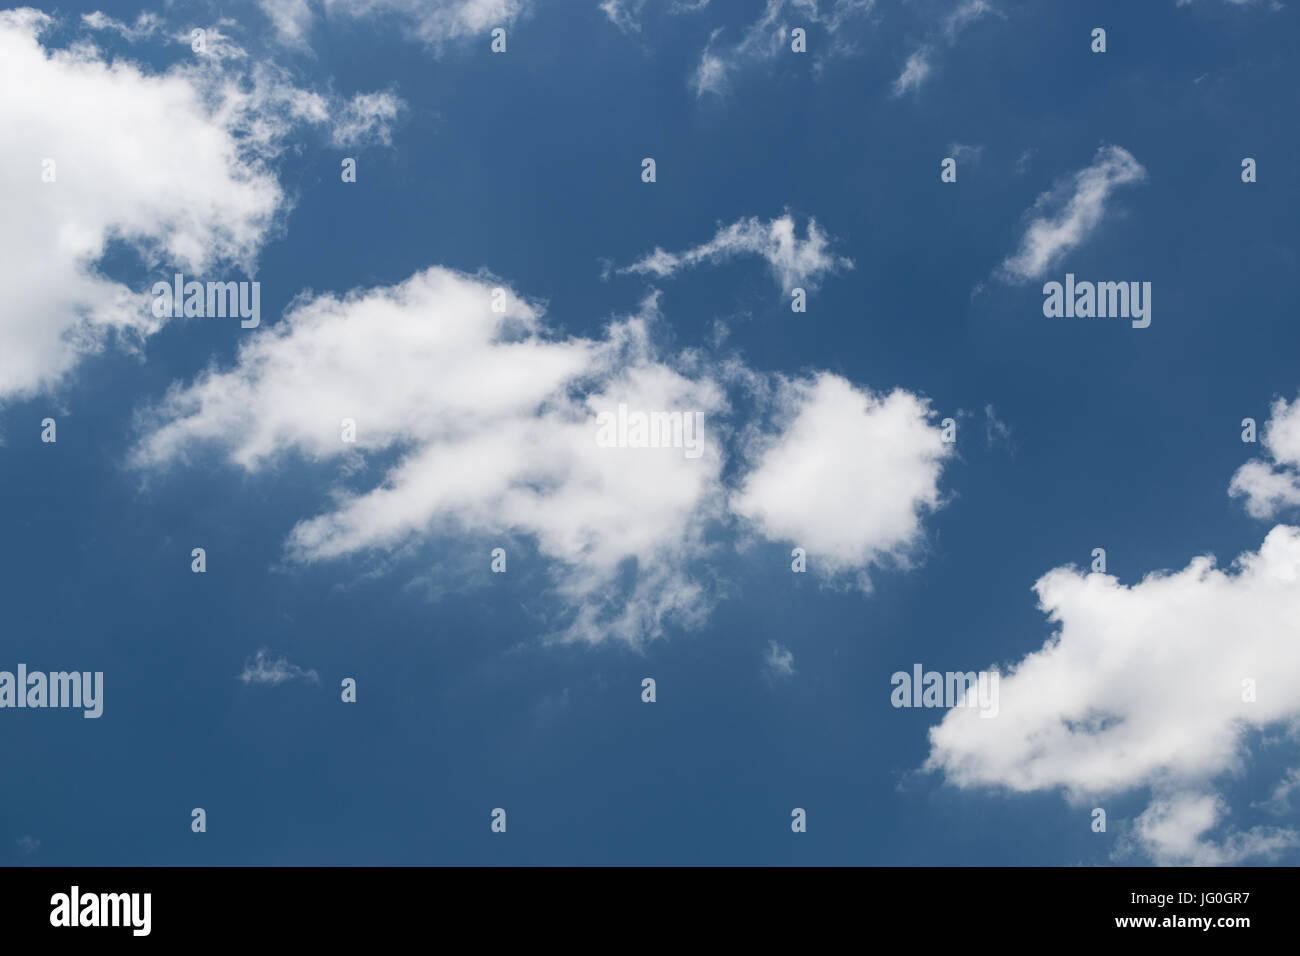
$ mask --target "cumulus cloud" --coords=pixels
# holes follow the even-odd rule
[[[244,344],[233,370],[211,371],[188,387],[175,389],[152,415],[151,425],[136,453],[136,464],[152,467],[185,457],[192,447],[210,444],[221,448],[233,463],[256,472],[291,452],[318,462],[391,452],[396,458],[382,484],[360,493],[341,493],[331,509],[296,525],[287,544],[291,560],[310,562],[399,547],[415,538],[450,530],[493,537],[528,536],[554,565],[554,590],[573,613],[562,636],[597,641],[611,636],[631,641],[658,634],[666,621],[698,622],[707,609],[701,575],[693,575],[689,563],[704,554],[704,530],[719,510],[721,456],[713,441],[714,416],[726,410],[720,388],[658,360],[649,341],[656,301],[649,299],[640,314],[614,323],[603,340],[552,338],[536,307],[508,293],[501,313],[492,311],[494,280],[434,268],[418,274],[398,286],[301,300],[278,325]],[[680,447],[600,447],[596,419],[622,404],[632,410],[701,413],[705,423],[700,455],[690,459]],[[340,421],[356,420],[356,444],[340,441]]]
[[[1128,587],[1108,575],[1064,567],[1047,572],[1035,585],[1039,606],[1058,630],[1039,649],[1002,674],[999,718],[987,721],[961,708],[950,711],[930,733],[931,752],[925,765],[961,788],[999,788],[1019,792],[1059,789],[1078,806],[1133,791],[1150,792],[1150,803],[1131,828],[1132,843],[1158,864],[1215,865],[1268,857],[1298,841],[1295,831],[1265,827],[1237,830],[1215,782],[1244,770],[1250,732],[1293,724],[1300,716],[1300,529],[1279,525],[1269,532],[1258,551],[1245,553],[1227,571],[1217,568],[1212,556],[1195,557],[1183,571],[1152,574]],[[1257,687],[1256,700],[1247,700],[1247,680]]]
[[[272,658],[268,649],[264,647],[258,649],[254,656],[246,661],[243,670],[238,679],[246,685],[254,685],[277,686],[285,682],[300,681],[315,684],[319,684],[319,676],[315,670],[306,670],[291,663],[284,657]]]
[[[720,226],[714,237],[706,243],[678,253],[667,252],[659,247],[633,264],[617,271],[623,274],[633,273],[663,278],[670,277],[682,269],[705,263],[717,263],[741,256],[756,255],[766,260],[774,278],[784,292],[796,287],[815,288],[823,275],[854,267],[852,260],[829,252],[831,238],[810,218],[804,240],[798,238],[793,217],[788,214],[764,223],[755,216],[739,220],[727,226]]]
[[[1263,430],[1262,441],[1268,460],[1256,458],[1241,466],[1231,479],[1229,493],[1232,498],[1244,498],[1247,512],[1256,518],[1271,518],[1283,510],[1300,505],[1300,400],[1290,403],[1279,397],[1272,405],[1270,419]]]
[[[1018,249],[1001,264],[999,274],[1006,282],[1020,282],[1042,276],[1066,254],[1088,239],[1104,219],[1108,202],[1116,188],[1145,181],[1147,175],[1144,167],[1126,150],[1117,146],[1103,146],[1097,152],[1092,163],[1038,198],[1028,214],[1029,220]]]
[[[922,539],[922,515],[940,506],[939,477],[952,446],[943,442],[927,401],[900,389],[883,396],[857,388],[839,376],[824,372],[808,380],[783,382],[777,401],[783,410],[777,431],[754,438],[747,455],[756,463],[732,498],[732,510],[753,523],[765,537],[805,548],[810,565],[834,575],[854,573],[862,587],[869,588],[868,569],[883,562],[905,564]]]
[[[39,39],[53,21],[36,10],[0,12],[0,140],[27,146],[0,152],[0,176],[12,184],[29,184],[9,191],[0,246],[0,279],[9,301],[0,321],[0,400],[28,396],[55,385],[85,357],[113,342],[133,348],[162,325],[152,314],[148,296],[104,275],[98,267],[112,240],[128,243],[151,269],[177,268],[194,275],[219,267],[251,271],[261,247],[287,203],[270,165],[290,135],[305,123],[322,124],[335,142],[379,132],[398,107],[392,99],[363,97],[344,109],[327,97],[297,88],[271,67],[247,69],[219,56],[193,57],[163,73],[152,73],[120,57],[110,63],[89,43],[58,51],[44,48]]]
[[[338,296],[302,296],[280,322],[245,340],[231,369],[211,369],[142,413],[133,464],[157,472],[211,450],[250,473],[266,473],[288,457],[337,468],[347,478],[363,460],[381,463],[383,477],[360,490],[339,488],[325,510],[297,521],[286,542],[286,559],[306,563],[403,552],[442,535],[493,543],[527,539],[545,559],[555,606],[551,636],[567,640],[643,642],[671,628],[702,625],[716,598],[709,561],[732,518],[722,477],[730,407],[727,392],[737,380],[761,390],[765,377],[733,363],[711,362],[695,351],[665,356],[652,343],[659,320],[657,295],[650,295],[635,315],[616,318],[600,338],[559,337],[546,324],[539,308],[490,277],[430,268],[397,285]],[[797,422],[753,440],[766,466],[740,500],[748,516],[782,533],[802,519],[829,570],[838,559],[864,562],[902,550],[917,532],[915,511],[936,494],[908,480],[916,458],[941,456],[920,401],[900,391],[884,398],[854,393],[843,435],[813,420],[825,409],[836,412],[848,383],[830,377],[803,402],[799,385],[777,390]],[[600,442],[601,417],[619,415],[621,406],[635,412],[700,415],[698,455],[667,442],[653,448]],[[830,488],[802,487],[812,498],[792,517],[768,498],[799,480],[799,454],[825,455],[819,442],[840,437],[870,448],[847,451],[839,460],[869,491],[851,502],[847,479],[834,472],[808,476]],[[818,516],[822,507],[846,509],[856,537],[848,543],[830,527],[843,516]],[[355,443],[340,440],[343,420],[355,422]],[[913,456],[902,446],[910,439],[925,447]]]
[[[198,272],[218,261],[251,260],[284,197],[275,179],[231,133],[237,114],[210,107],[193,73],[180,70],[154,77],[121,60],[111,67],[91,48],[50,52],[42,48],[37,37],[51,20],[34,10],[0,12],[0,140],[30,147],[0,152],[0,170],[7,182],[30,184],[9,192],[0,258],[0,280],[10,302],[0,320],[0,398],[26,395],[56,382],[86,354],[99,350],[112,332],[142,337],[157,330],[145,296],[103,276],[95,267],[112,236],[129,240],[152,258]],[[42,157],[54,161],[55,182],[41,182]]]

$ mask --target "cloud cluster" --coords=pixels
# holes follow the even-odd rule
[[[664,355],[652,344],[658,297],[648,297],[638,314],[614,320],[601,339],[556,336],[544,323],[540,310],[487,277],[432,267],[395,286],[299,300],[282,321],[244,342],[233,369],[210,370],[185,387],[176,387],[144,417],[134,465],[156,470],[210,448],[252,473],[292,453],[310,462],[344,464],[359,455],[386,461],[383,481],[361,492],[340,491],[327,511],[297,522],[286,545],[289,559],[308,563],[376,551],[387,553],[444,533],[491,543],[526,537],[546,559],[565,618],[555,633],[566,639],[644,641],[672,626],[697,627],[712,608],[706,560],[718,543],[709,532],[740,515],[780,538],[792,534],[829,570],[858,569],[905,552],[921,533],[916,511],[937,503],[941,451],[924,402],[901,391],[879,399],[830,374],[773,390],[777,426],[755,441],[761,452],[732,510],[722,478],[729,407],[726,372],[693,353]],[[598,418],[621,407],[636,411],[703,415],[701,454],[692,458],[680,447],[606,447],[598,442]],[[343,420],[355,422],[355,443],[340,440]]]

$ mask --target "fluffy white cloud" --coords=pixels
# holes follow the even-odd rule
[[[1106,206],[1116,188],[1146,180],[1146,169],[1126,150],[1117,146],[1104,146],[1098,150],[1092,163],[1049,191],[1041,194],[1030,211],[1030,219],[1017,251],[1001,264],[999,275],[1008,282],[1019,282],[1042,276],[1066,253],[1084,242],[1100,224],[1106,212]]]
[[[245,340],[231,369],[211,369],[143,414],[134,465],[157,471],[211,448],[248,472],[268,472],[287,457],[336,466],[347,477],[364,460],[379,460],[387,473],[368,490],[338,490],[325,511],[299,521],[290,532],[285,555],[294,562],[317,562],[361,554],[384,555],[444,535],[496,544],[526,538],[544,556],[559,608],[553,633],[565,639],[644,641],[671,627],[698,627],[713,607],[712,577],[706,562],[730,517],[722,476],[730,384],[739,381],[762,392],[766,378],[732,363],[711,363],[696,351],[661,357],[652,344],[658,296],[647,298],[639,314],[613,321],[601,339],[555,336],[537,309],[493,280],[433,267],[393,287],[300,299],[280,322]],[[762,466],[739,500],[746,516],[782,535],[794,524],[826,569],[902,553],[918,533],[918,510],[935,502],[940,442],[921,401],[900,391],[882,399],[853,391],[843,380],[828,376],[813,383],[787,384],[775,392],[793,421],[754,441]],[[601,438],[601,415],[626,410],[702,416],[702,432],[675,447],[613,447]],[[809,456],[805,501],[793,516],[771,499],[800,480],[800,456]],[[355,421],[355,443],[342,441],[342,420]],[[823,468],[828,453],[852,474]],[[502,288],[504,312],[492,311],[496,288]],[[826,447],[841,438],[852,447]]]
[[[1182,571],[1152,574],[1128,587],[1113,577],[1066,567],[1049,571],[1035,585],[1040,607],[1059,630],[1001,677],[999,717],[990,721],[964,708],[953,709],[930,733],[931,751],[926,765],[960,788],[989,787],[1021,792],[1061,788],[1079,806],[1129,791],[1150,790],[1151,802],[1134,824],[1131,838],[1159,864],[1220,864],[1264,856],[1297,842],[1296,832],[1265,827],[1239,831],[1227,824],[1228,807],[1215,789],[1216,780],[1243,769],[1250,731],[1293,724],[1300,716],[1300,529],[1279,525],[1268,533],[1258,552],[1244,554],[1225,572],[1208,556],[1197,557]],[[1244,701],[1243,682],[1256,681],[1257,700]]]
[[[157,330],[162,322],[151,314],[149,295],[106,277],[98,266],[113,239],[129,243],[149,266],[199,274],[219,267],[251,272],[257,253],[285,207],[284,195],[269,165],[293,131],[308,123],[324,126],[335,144],[363,137],[382,139],[399,103],[388,94],[369,94],[346,103],[295,87],[279,70],[237,66],[238,57],[195,56],[163,73],[152,73],[120,57],[110,63],[89,43],[58,51],[44,48],[39,39],[52,20],[36,10],[0,12],[0,139],[13,146],[0,152],[0,175],[11,184],[0,242],[0,279],[9,301],[0,320],[0,400],[30,395],[57,384],[81,359],[115,340],[129,348]],[[42,181],[46,160],[53,161],[53,182]],[[225,48],[215,28],[210,49]],[[139,21],[138,30],[153,33],[153,21]],[[93,17],[89,26],[107,28],[105,20]]]
[[[0,240],[0,280],[8,299],[0,324],[0,398],[26,395],[56,382],[84,355],[100,349],[112,332],[143,337],[157,329],[146,298],[95,270],[111,237],[126,239],[151,258],[198,272],[219,261],[250,261],[283,201],[277,181],[231,134],[238,112],[212,108],[193,72],[178,70],[154,77],[119,59],[111,67],[91,48],[49,52],[37,40],[50,19],[34,10],[0,12],[0,139],[12,146],[0,152],[0,175],[10,184]],[[42,161],[54,160],[55,182],[41,182]]]
[[[1262,443],[1270,460],[1254,459],[1241,466],[1230,481],[1229,496],[1244,498],[1247,512],[1257,518],[1270,518],[1285,509],[1300,506],[1300,399],[1292,404],[1278,397],[1272,405],[1270,419],[1263,430]]]
[[[926,401],[900,389],[884,396],[858,390],[838,375],[823,373],[809,380],[783,383],[777,399],[783,410],[777,431],[756,439],[748,454],[756,462],[731,501],[733,510],[753,523],[766,538],[785,541],[806,550],[810,566],[835,575],[852,571],[867,588],[869,567],[884,562],[904,563],[922,540],[921,516],[940,505],[938,479],[952,445],[943,442]]]
[[[804,240],[797,237],[794,219],[788,214],[763,223],[756,217],[739,220],[725,227],[720,226],[714,237],[706,243],[679,253],[670,253],[659,247],[633,264],[617,271],[666,278],[682,269],[705,263],[716,263],[740,256],[755,255],[766,260],[774,278],[784,292],[797,287],[815,288],[823,275],[854,267],[852,260],[832,254],[829,250],[830,240],[813,219],[809,219]]]
[[[380,485],[360,494],[340,493],[331,510],[296,525],[287,544],[291,559],[308,562],[397,547],[422,535],[451,531],[488,536],[528,536],[553,564],[555,589],[573,613],[563,629],[567,638],[637,640],[658,634],[667,619],[696,624],[708,610],[701,580],[688,565],[705,552],[705,526],[721,514],[720,453],[713,440],[714,417],[726,409],[722,392],[709,379],[696,379],[656,359],[648,337],[655,302],[648,301],[644,314],[615,323],[604,340],[551,338],[534,307],[507,293],[504,314],[492,311],[493,280],[432,268],[398,285],[339,298],[324,296],[299,302],[278,326],[248,340],[231,371],[211,371],[186,388],[174,390],[152,415],[152,424],[136,452],[137,465],[155,466],[184,457],[193,446],[214,444],[245,470],[258,471],[290,452],[318,461],[393,451],[397,459]],[[632,410],[704,414],[702,454],[693,458],[679,448],[601,447],[596,418],[622,404]],[[355,419],[356,444],[340,440],[340,422]],[[623,586],[630,569],[636,581]]]

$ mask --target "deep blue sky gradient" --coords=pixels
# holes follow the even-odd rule
[[[1017,661],[1052,633],[1030,590],[1039,575],[1105,546],[1110,570],[1126,584],[1209,551],[1225,564],[1267,531],[1226,496],[1230,475],[1255,449],[1239,442],[1239,422],[1300,389],[1296,303],[1297,12],[1155,2],[1015,4],[937,46],[936,72],[914,96],[888,95],[905,56],[932,31],[934,5],[884,6],[852,58],[784,57],[740,71],[727,98],[697,100],[686,81],[713,26],[734,40],[758,4],[717,4],[694,18],[648,13],[640,39],[618,33],[594,4],[547,4],[510,30],[508,55],[490,56],[486,39],[451,45],[439,58],[384,23],[324,22],[312,36],[315,60],[269,46],[267,25],[249,4],[221,9],[245,27],[234,39],[344,94],[391,87],[410,104],[391,147],[346,151],[309,137],[276,164],[296,207],[258,262],[265,325],[297,294],[394,283],[429,265],[491,270],[525,295],[546,300],[551,324],[584,336],[634,309],[649,286],[638,276],[601,277],[602,259],[624,265],[654,247],[686,249],[741,216],[813,215],[857,268],[828,278],[797,316],[756,259],[697,269],[662,284],[666,342],[707,346],[715,319],[731,326],[725,345],[755,368],[794,374],[825,367],[874,390],[901,386],[927,395],[944,415],[967,412],[919,568],[877,573],[871,597],[789,573],[789,547],[770,543],[716,559],[729,588],[700,632],[674,634],[645,648],[543,645],[546,562],[519,541],[506,576],[487,574],[490,540],[436,539],[392,563],[374,555],[296,568],[280,560],[290,527],[325,508],[339,475],[292,459],[250,478],[213,457],[156,477],[126,468],[137,412],[211,363],[228,364],[241,337],[235,323],[178,322],[148,342],[141,357],[114,351],[87,360],[55,395],[0,406],[0,601],[7,610],[0,666],[105,671],[105,716],[93,722],[72,711],[7,711],[0,719],[0,862],[48,864],[1105,864],[1145,794],[1108,801],[1111,832],[1098,836],[1061,796],[964,793],[917,772],[942,711],[891,709],[889,675],[914,664],[961,670]],[[1154,283],[1153,323],[1043,319],[1039,283],[1008,288],[989,277],[1018,241],[1023,214],[1052,183],[1086,165],[1105,142],[1126,148],[1148,169],[1149,182],[1117,191],[1105,224],[1055,272]],[[1255,748],[1245,777],[1227,786],[1236,828],[1279,821],[1251,807],[1297,756],[1289,746]],[[321,686],[244,687],[235,677],[260,645],[321,673]],[[937,174],[952,141],[985,147],[949,186]],[[100,39],[107,48],[161,67],[188,52]],[[795,677],[773,683],[762,670],[769,640],[794,652]],[[470,568],[473,586],[438,595],[412,581],[432,572],[454,582]],[[984,405],[1012,428],[1010,445],[985,446]],[[339,183],[340,157],[357,155],[359,183]],[[1106,26],[1110,52],[1089,54],[1088,31]],[[59,418],[57,445],[38,441],[43,416]],[[338,702],[341,677],[358,679],[358,704]],[[491,835],[488,813],[507,807],[509,834]],[[1240,183],[1241,157],[1258,159],[1259,183]],[[189,550],[207,548],[208,574],[191,575]],[[640,183],[641,157],[657,158],[658,183]],[[641,677],[657,678],[658,703],[640,703]],[[788,813],[808,809],[808,833],[791,835]],[[190,808],[207,809],[208,833],[190,833]],[[130,21],[137,5],[89,5]],[[31,855],[14,844],[25,833],[41,840]]]

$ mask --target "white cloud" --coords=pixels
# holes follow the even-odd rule
[[[958,143],[950,143],[948,147],[948,155],[962,163],[978,164],[983,154],[984,146]]]
[[[253,658],[246,661],[244,668],[238,679],[245,684],[276,686],[287,682],[299,680],[314,684],[319,683],[319,676],[315,670],[306,670],[291,663],[284,657],[272,659],[267,648],[263,647],[258,650]]]
[[[184,458],[193,447],[213,444],[248,471],[260,471],[290,453],[318,461],[396,454],[382,483],[361,493],[340,492],[329,510],[294,527],[287,548],[291,561],[310,562],[402,547],[422,537],[453,531],[499,542],[506,536],[529,537],[554,568],[553,588],[570,612],[562,636],[597,641],[611,636],[633,642],[657,635],[669,619],[690,627],[708,612],[702,578],[689,565],[705,553],[704,531],[722,510],[714,416],[726,411],[723,394],[710,380],[688,378],[689,356],[669,365],[657,360],[648,338],[656,304],[652,297],[639,315],[613,324],[602,341],[552,338],[535,307],[509,295],[504,315],[490,309],[495,280],[431,268],[394,287],[300,300],[283,321],[244,344],[235,369],[209,372],[187,388],[175,389],[152,415],[135,461],[146,468]],[[700,412],[705,416],[702,455],[692,460],[679,448],[610,448],[597,445],[596,417],[622,403],[634,410]],[[356,445],[340,442],[340,421],[356,419]]]
[[[792,651],[775,641],[770,641],[769,646],[764,658],[765,662],[766,672],[771,678],[788,678],[793,676],[795,672],[793,664],[794,657]]]
[[[996,9],[986,0],[964,0],[943,20],[942,28],[945,35],[950,41],[954,41],[960,32],[968,25],[986,15],[1000,15]]]
[[[212,108],[194,71],[178,70],[154,77],[119,59],[110,69],[92,48],[46,52],[36,38],[50,20],[34,10],[0,12],[0,141],[24,146],[0,152],[0,174],[8,183],[27,185],[9,190],[0,245],[0,283],[6,290],[7,306],[0,320],[0,398],[27,395],[55,383],[85,355],[99,350],[113,332],[140,338],[158,329],[145,296],[103,276],[95,267],[111,237],[125,238],[151,258],[198,272],[218,262],[251,261],[284,198],[275,179],[232,135],[239,113],[229,101]],[[56,182],[42,183],[42,159],[55,160]]]
[[[405,31],[418,40],[436,49],[446,42],[480,34],[486,39],[492,28],[508,27],[530,10],[533,0],[327,0],[311,5],[305,0],[259,0],[260,6],[275,28],[279,40],[289,46],[304,47],[308,33],[315,23],[317,9],[330,19],[391,19],[399,21]]]
[[[1300,506],[1300,400],[1290,403],[1279,397],[1273,402],[1270,419],[1263,430],[1262,441],[1269,461],[1257,458],[1241,466],[1231,479],[1229,493],[1231,497],[1244,497],[1247,512],[1256,518],[1271,518],[1284,509]]]
[[[151,38],[157,34],[162,27],[162,19],[155,14],[143,12],[138,15],[134,24],[128,24],[110,17],[99,11],[82,15],[82,22],[88,29],[113,31],[129,41],[134,42]]]
[[[930,47],[921,47],[909,56],[900,74],[895,80],[892,87],[893,94],[896,98],[920,87],[932,70],[928,60],[931,52]]]
[[[273,99],[284,105],[294,118],[328,129],[331,145],[341,147],[374,144],[391,145],[392,126],[405,106],[404,102],[392,92],[358,93],[348,100],[332,95],[295,88],[285,81],[274,84],[273,91],[263,105],[269,105]]]
[[[21,852],[28,855],[35,853],[39,848],[41,844],[40,840],[29,835],[24,835],[17,838],[16,843]]]
[[[1105,798],[1143,789],[1151,793],[1149,807],[1134,821],[1134,844],[1159,864],[1220,864],[1267,856],[1298,841],[1296,832],[1262,827],[1239,832],[1227,824],[1228,806],[1214,788],[1218,778],[1243,771],[1250,732],[1292,723],[1300,717],[1300,529],[1279,525],[1270,531],[1258,552],[1243,554],[1227,572],[1216,568],[1212,557],[1195,557],[1183,571],[1153,574],[1128,587],[1110,576],[1062,566],[1046,573],[1035,585],[1040,608],[1059,630],[1001,677],[999,717],[987,721],[961,708],[950,711],[930,733],[931,752],[925,765],[961,788],[1002,788],[1017,792],[1061,789],[1076,806],[1104,806]],[[1257,700],[1243,701],[1245,679],[1257,681]]]
[[[641,27],[639,18],[644,7],[646,0],[604,0],[598,6],[619,30],[625,33],[640,33]]]
[[[998,418],[993,403],[985,405],[986,445],[991,448],[996,444],[1004,444],[1009,447],[1011,443],[1011,430],[1009,426]]]
[[[1017,160],[1013,170],[1015,175],[1022,175],[1027,172],[1038,150],[1033,147],[1029,147],[1022,151]]]
[[[1294,794],[1300,792],[1300,768],[1294,768],[1281,780],[1276,784],[1267,801],[1262,804],[1269,812],[1279,816],[1289,814],[1295,809],[1292,800]]]
[[[975,21],[987,15],[1002,16],[992,5],[984,0],[962,0],[953,10],[940,21],[938,29],[928,42],[921,44],[908,58],[902,70],[893,83],[892,92],[895,97],[900,97],[919,88],[933,74],[933,62],[937,54],[936,44],[945,39],[949,45],[954,44],[962,30]]]
[[[731,74],[755,64],[773,59],[789,49],[790,29],[815,27],[825,42],[822,47],[812,46],[814,62],[819,64],[825,57],[841,55],[855,49],[852,41],[840,33],[846,23],[863,18],[873,9],[875,0],[834,0],[823,5],[814,0],[767,0],[759,18],[742,30],[739,40],[729,45],[719,42],[725,30],[720,28],[713,31],[691,78],[691,86],[697,96],[725,94]],[[701,3],[683,9],[699,9]]]
[[[1031,218],[1016,252],[1002,263],[998,273],[1007,282],[1018,282],[1040,277],[1056,264],[1064,254],[1080,245],[1096,230],[1105,215],[1106,205],[1115,189],[1121,186],[1142,182],[1146,179],[1146,169],[1126,150],[1117,146],[1103,146],[1098,151],[1092,163],[1038,198],[1030,212]]]
[[[133,463],[156,471],[210,449],[251,473],[270,472],[288,458],[335,466],[346,481],[362,462],[379,462],[386,473],[360,490],[339,488],[323,512],[297,521],[286,542],[286,559],[302,563],[407,553],[424,542],[450,536],[484,549],[525,540],[539,550],[557,602],[552,635],[569,640],[643,642],[671,628],[702,625],[717,595],[708,558],[730,518],[722,474],[730,382],[762,392],[768,379],[734,362],[714,364],[695,351],[662,357],[652,343],[658,295],[649,296],[638,314],[613,321],[601,339],[555,336],[543,321],[540,309],[506,290],[503,314],[491,310],[496,278],[431,268],[391,287],[299,299],[282,320],[244,341],[232,369],[211,369],[143,414]],[[747,515],[784,531],[789,517],[766,496],[796,480],[799,453],[822,454],[828,426],[813,419],[849,392],[846,431],[828,433],[869,447],[846,449],[842,460],[872,490],[859,502],[838,474],[808,476],[828,483],[795,517],[828,528],[839,515],[818,519],[817,507],[847,509],[856,538],[847,545],[831,531],[808,538],[829,570],[838,555],[865,562],[903,551],[916,536],[918,507],[935,502],[935,491],[916,483],[938,471],[916,459],[942,456],[920,402],[902,391],[881,399],[853,392],[842,379],[776,390],[796,423],[757,442],[764,466],[742,500]],[[598,444],[598,416],[623,404],[633,411],[702,413],[702,453],[688,458],[683,448],[612,448]],[[350,417],[356,424],[356,443],[342,442],[340,424]],[[909,440],[925,447],[909,454]]]
[[[313,24],[315,16],[307,0],[259,0],[259,5],[272,24],[280,41],[288,46],[307,49],[307,35]]]
[[[868,569],[885,562],[905,564],[922,540],[921,515],[941,505],[937,480],[952,446],[943,442],[927,402],[901,389],[884,396],[856,389],[846,379],[824,372],[807,381],[784,382],[776,397],[783,417],[776,432],[755,439],[748,454],[756,463],[731,501],[733,510],[753,523],[765,537],[790,543],[807,551],[809,565],[834,575],[854,573],[863,588],[869,587]]]
[[[796,287],[815,288],[823,275],[854,267],[852,260],[829,253],[830,239],[811,218],[808,223],[804,240],[797,238],[794,219],[788,214],[766,222],[754,217],[739,220],[725,227],[720,226],[714,237],[706,243],[679,253],[669,253],[659,247],[630,266],[617,270],[621,274],[633,273],[665,278],[682,269],[705,263],[718,263],[738,256],[755,255],[765,258],[781,290],[788,291]]]
[[[641,33],[641,15],[647,4],[647,0],[603,0],[598,5],[599,9],[606,14],[612,24],[625,34]],[[687,14],[701,11],[709,5],[710,0],[694,0],[690,2],[683,0],[673,0],[664,5],[670,14]]]
[[[0,243],[0,279],[9,303],[0,319],[0,400],[28,396],[57,385],[83,358],[114,342],[133,348],[162,325],[151,313],[149,295],[105,276],[98,266],[113,239],[129,244],[150,268],[198,274],[217,269],[251,272],[260,248],[287,205],[270,163],[304,122],[323,126],[336,144],[364,137],[383,139],[398,102],[387,94],[370,94],[346,103],[292,86],[283,72],[265,66],[247,69],[228,57],[193,57],[158,75],[119,57],[110,64],[87,42],[65,50],[45,50],[38,37],[53,21],[35,10],[0,12],[0,140],[24,146],[0,152],[0,177],[20,188],[10,189]],[[41,181],[45,159],[54,160],[54,182]],[[212,28],[209,49],[222,48],[219,29]]]

